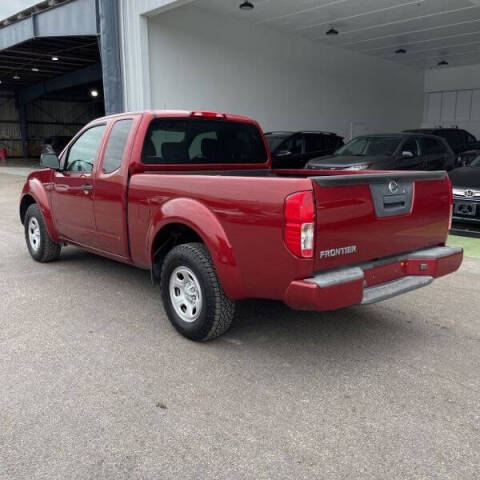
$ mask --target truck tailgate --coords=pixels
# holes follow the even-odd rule
[[[363,173],[343,175],[311,177],[314,186],[316,205],[316,215],[315,256],[314,269],[318,271],[381,258],[418,249],[444,244],[447,236],[450,213],[450,183],[444,171],[438,172],[409,172]]]

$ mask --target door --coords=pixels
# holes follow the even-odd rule
[[[105,146],[103,157],[96,172],[94,199],[95,222],[99,241],[99,247],[106,252],[126,258],[128,254],[127,211],[127,183],[128,157],[133,141],[130,137],[133,122],[133,118],[119,119],[113,124]]]
[[[87,246],[98,247],[98,243],[94,216],[93,199],[94,180],[93,175],[95,165],[97,161],[105,128],[105,124],[91,127],[79,136],[67,151],[62,171],[54,172],[52,196],[52,204],[56,222],[60,235],[67,240]]]

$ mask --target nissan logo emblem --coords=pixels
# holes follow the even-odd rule
[[[395,180],[391,180],[388,185],[388,187],[391,193],[396,193],[398,190],[398,184]]]
[[[464,196],[471,197],[475,194],[474,193],[473,190],[472,190],[468,189],[470,190],[465,190],[464,194],[466,195]]]

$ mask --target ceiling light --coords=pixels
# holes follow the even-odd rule
[[[52,56],[51,59],[53,61],[57,61],[60,59],[56,56]]]
[[[401,48],[399,50],[398,48],[395,52],[395,54],[405,54],[407,51],[405,49]]]
[[[93,97],[98,97],[99,93],[98,90],[94,89],[91,89],[90,91],[90,95]]]
[[[39,69],[36,67],[32,67],[31,71],[32,70],[34,72],[39,72]]]
[[[443,60],[439,62],[438,62],[437,66],[443,66],[448,65],[448,62],[444,60]]]
[[[254,5],[249,1],[245,1],[239,5],[239,8],[242,10],[249,11],[254,9]]]
[[[16,73],[12,78],[15,80],[19,80],[20,79],[20,75],[19,77]]]
[[[335,28],[331,27],[326,33],[327,36],[338,35],[339,33]]]

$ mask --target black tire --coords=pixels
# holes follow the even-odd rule
[[[205,341],[218,337],[228,330],[233,320],[235,309],[235,303],[226,296],[219,281],[216,271],[209,253],[205,246],[200,243],[189,243],[174,247],[166,256],[163,263],[160,283],[164,307],[168,317],[175,329],[185,337],[195,341]],[[198,316],[195,320],[188,322],[178,315],[175,309],[170,291],[170,281],[175,271],[183,267],[190,269],[196,277],[201,291],[202,304]]]
[[[28,207],[24,220],[25,238],[28,250],[33,259],[36,261],[44,263],[50,262],[58,259],[61,251],[61,245],[58,244],[51,239],[46,228],[42,213],[38,205],[37,204],[33,204]],[[29,237],[30,233],[29,231],[32,227],[31,220],[38,225],[39,231],[38,243],[35,249]]]

